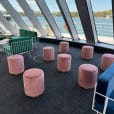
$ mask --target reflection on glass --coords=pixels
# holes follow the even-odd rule
[[[98,36],[98,40],[101,42],[112,44],[114,44],[113,35],[113,28],[112,17],[112,13],[111,0],[105,0],[105,3],[104,0],[92,0],[92,4],[95,20],[96,28]]]
[[[58,6],[56,2],[56,0],[51,1],[49,0],[45,0],[46,3],[51,13],[54,18],[57,25],[63,37],[67,37],[64,39],[70,38],[71,38],[71,37],[67,29],[67,27],[65,27],[66,25],[61,13]]]

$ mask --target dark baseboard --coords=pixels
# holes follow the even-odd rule
[[[94,49],[95,51],[101,53],[114,53],[114,49],[108,48],[109,47],[104,47],[96,45],[95,44]],[[39,38],[40,43],[41,42],[44,42],[56,44],[59,44],[60,41],[64,41],[60,39],[43,38]],[[80,42],[78,42],[68,41],[70,45],[70,46],[78,48],[82,48],[83,45],[87,45],[87,44]],[[104,45],[107,45],[105,44],[101,43]],[[112,45],[111,44],[111,46],[112,46]]]

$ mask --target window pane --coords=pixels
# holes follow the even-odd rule
[[[71,14],[73,21],[77,31],[79,38],[83,40],[86,40],[84,32],[82,26],[79,15],[78,14],[77,8],[74,0],[66,0],[67,4]]]
[[[35,12],[34,13],[37,17],[45,31],[47,32],[49,37],[53,38],[55,36],[50,27],[42,13],[35,1],[36,0],[26,0],[31,9]]]
[[[2,5],[0,2],[0,11],[2,12],[6,12],[6,10]]]
[[[9,0],[10,3],[17,12],[18,12],[22,19],[26,24],[26,26],[27,24],[32,31],[34,27],[33,26],[29,19],[25,14],[23,10],[16,0]]]
[[[66,41],[69,37],[71,40],[71,37],[68,31],[65,27],[65,25],[66,25],[61,13],[59,8],[56,2],[56,0],[51,0],[53,1],[49,0],[45,0],[45,2],[46,2],[49,9],[56,22],[57,25],[63,37],[67,37],[65,39]]]
[[[11,34],[9,30],[0,22],[0,34],[5,34],[3,33],[8,34]],[[1,29],[2,29],[2,30],[1,31]],[[2,31],[3,29],[3,32]]]
[[[18,28],[18,26],[11,16],[0,2],[0,12],[5,16],[6,20],[10,22],[12,25],[16,27],[17,30]],[[1,23],[0,24],[1,28],[6,32],[4,33],[8,33],[9,35],[10,31]]]
[[[102,0],[92,0],[92,5],[94,14],[96,27],[98,36],[98,40],[101,42],[112,44],[114,43],[113,36],[113,30],[112,15],[112,9],[111,0],[104,0],[106,1]]]

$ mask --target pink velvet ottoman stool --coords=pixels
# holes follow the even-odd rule
[[[24,72],[24,59],[22,55],[12,55],[8,57],[7,58],[8,63],[9,73],[12,74],[16,75],[21,73]]]
[[[113,54],[106,53],[102,55],[101,60],[101,65],[100,66],[103,71],[107,69],[114,61],[114,54]]]
[[[62,72],[66,72],[70,71],[71,67],[71,55],[69,54],[58,54],[57,59],[57,70]]]
[[[45,46],[43,49],[43,60],[48,61],[53,61],[55,59],[54,48],[50,46]]]
[[[79,86],[85,88],[85,89],[89,89],[94,88],[95,84],[96,84],[98,72],[98,68],[94,65],[90,64],[83,64],[79,66],[78,75],[78,82]]]
[[[31,68],[33,69],[29,69],[24,72],[23,76],[24,90],[25,94],[28,96],[32,97],[36,97],[42,94],[43,94],[44,90],[44,74],[43,70],[36,68]]]
[[[69,42],[61,41],[59,44],[59,52],[64,53],[69,52]]]
[[[93,58],[94,47],[93,46],[89,46],[85,45],[87,46],[82,46],[82,50],[81,57],[84,59],[88,60]]]

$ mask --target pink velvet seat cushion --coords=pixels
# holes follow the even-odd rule
[[[45,46],[43,49],[43,60],[48,61],[53,61],[55,59],[54,48],[50,46]]]
[[[30,69],[29,69],[24,72],[23,76],[24,90],[26,95],[32,97],[36,97],[42,94],[43,94],[44,90],[44,73],[42,69],[34,68]]]
[[[59,52],[64,53],[69,52],[69,42],[61,41],[59,44]]]
[[[82,46],[82,50],[81,57],[84,59],[92,59],[93,57],[94,47],[93,46],[89,46],[85,45],[87,46]]]
[[[98,72],[98,68],[94,65],[90,64],[83,64],[79,66],[78,75],[78,82],[79,86],[84,87],[82,88],[89,89],[94,88],[95,84],[96,84]]]
[[[57,67],[58,71],[65,72],[67,72],[71,70],[71,55],[69,54],[58,54],[57,59]]]
[[[106,53],[102,55],[101,60],[101,65],[100,65],[102,70],[104,71],[105,70],[114,62],[114,54]]]
[[[12,55],[8,57],[7,58],[8,63],[9,73],[16,75],[22,73],[24,70],[24,59],[22,55]]]

